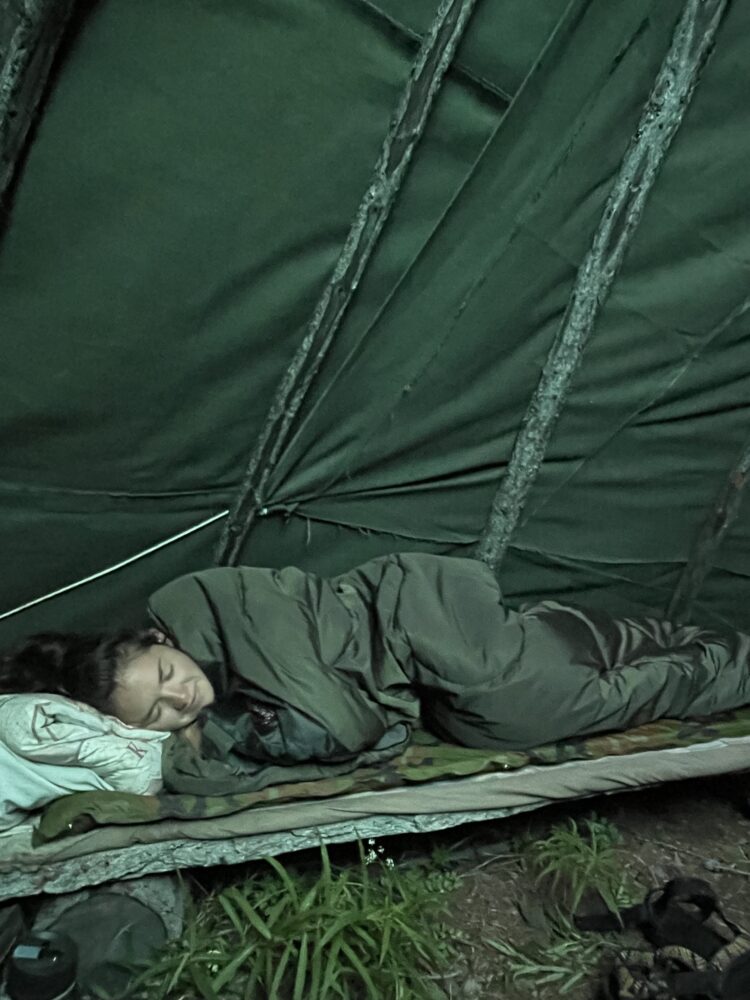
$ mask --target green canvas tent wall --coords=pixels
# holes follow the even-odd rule
[[[179,572],[210,564],[268,409],[347,236],[420,42],[436,13],[434,0],[271,0],[248,4],[225,0],[105,0],[78,6],[6,213],[0,255],[0,302],[3,346],[0,496],[0,639],[5,643],[36,628],[101,626],[140,618],[147,593]],[[408,548],[465,553],[477,542],[610,190],[672,38],[683,3],[481,0],[467,26],[374,255],[258,500],[259,513],[239,555],[244,562],[338,571],[378,553]],[[621,611],[665,610],[694,543],[750,436],[747,296],[750,292],[747,164],[750,139],[742,72],[750,13],[738,3],[728,9],[679,130],[659,172],[621,270],[600,312],[499,574],[509,601],[552,594]],[[699,617],[718,616],[747,627],[750,524],[744,511],[728,532],[700,594]],[[49,600],[32,603],[185,533],[184,537]]]
[[[101,0],[57,5],[57,28],[37,43],[51,51],[62,40],[21,159],[12,149],[0,247],[0,409],[0,646],[39,628],[91,628],[142,620],[146,595],[175,575],[222,560],[338,572],[377,554],[403,549],[481,555],[494,564],[509,602],[552,595],[625,613],[672,613],[749,629],[750,520],[739,502],[750,462],[750,336],[749,115],[745,84],[750,8],[717,0],[479,0],[475,3],[426,0]],[[12,48],[46,4],[6,4],[1,110],[8,120],[23,104],[23,46]],[[361,274],[342,268],[379,213],[384,227]],[[331,345],[306,384],[319,345],[313,334],[341,306]],[[308,335],[314,348],[294,375]],[[423,99],[424,128],[409,102]],[[402,155],[404,176],[384,169]],[[406,120],[388,129],[407,99]]]

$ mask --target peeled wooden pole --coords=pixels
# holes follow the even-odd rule
[[[237,562],[245,539],[256,517],[264,513],[264,495],[267,482],[277,462],[294,420],[334,338],[397,196],[414,150],[423,133],[430,110],[477,0],[442,0],[433,23],[421,46],[387,133],[372,177],[359,206],[335,267],[320,296],[299,346],[278,385],[264,424],[256,441],[240,490],[227,520],[215,553],[215,563],[232,565]]]
[[[36,112],[43,96],[53,62],[74,7],[76,0],[0,0],[0,205],[4,204]]]
[[[602,305],[608,296],[672,140],[683,119],[703,65],[711,49],[728,0],[687,0],[674,32],[673,37],[611,189],[591,245],[579,269],[569,303],[516,438],[507,469],[494,498],[485,528],[476,549],[477,556],[497,571],[518,524],[586,344],[592,334]]]

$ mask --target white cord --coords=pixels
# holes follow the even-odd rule
[[[115,564],[86,577],[64,586],[0,614],[0,620],[7,618],[38,604],[54,598],[62,594],[87,584],[116,571],[169,545],[227,516],[230,511],[224,510],[174,535]]]

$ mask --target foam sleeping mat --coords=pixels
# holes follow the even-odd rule
[[[102,882],[189,867],[236,863],[328,842],[438,829],[473,821],[505,817],[553,802],[636,788],[679,779],[750,769],[750,707],[705,720],[663,720],[624,732],[547,745],[523,752],[479,751],[447,744],[419,731],[405,753],[386,763],[326,780],[274,786],[251,794],[210,797],[183,795],[138,796],[112,792],[77,793],[55,801],[31,822],[0,837],[0,900],[45,892],[65,892]]]

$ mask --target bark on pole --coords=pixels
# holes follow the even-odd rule
[[[609,195],[591,245],[577,273],[569,303],[516,438],[507,469],[494,498],[485,528],[475,554],[497,572],[519,520],[586,344],[593,331],[601,307],[609,293],[672,140],[681,122],[727,6],[727,0],[686,0],[669,47]]]
[[[45,90],[53,62],[75,4],[75,0],[0,0],[0,205],[4,205],[33,120]]]
[[[315,308],[300,345],[280,381],[248,464],[238,496],[227,520],[215,553],[215,563],[230,565],[236,563],[245,539],[256,517],[264,514],[264,491],[301,406],[339,327],[394,203],[415,148],[422,135],[431,108],[477,0],[441,0],[435,19],[419,51],[386,136],[373,175],[358,209],[338,260]]]

